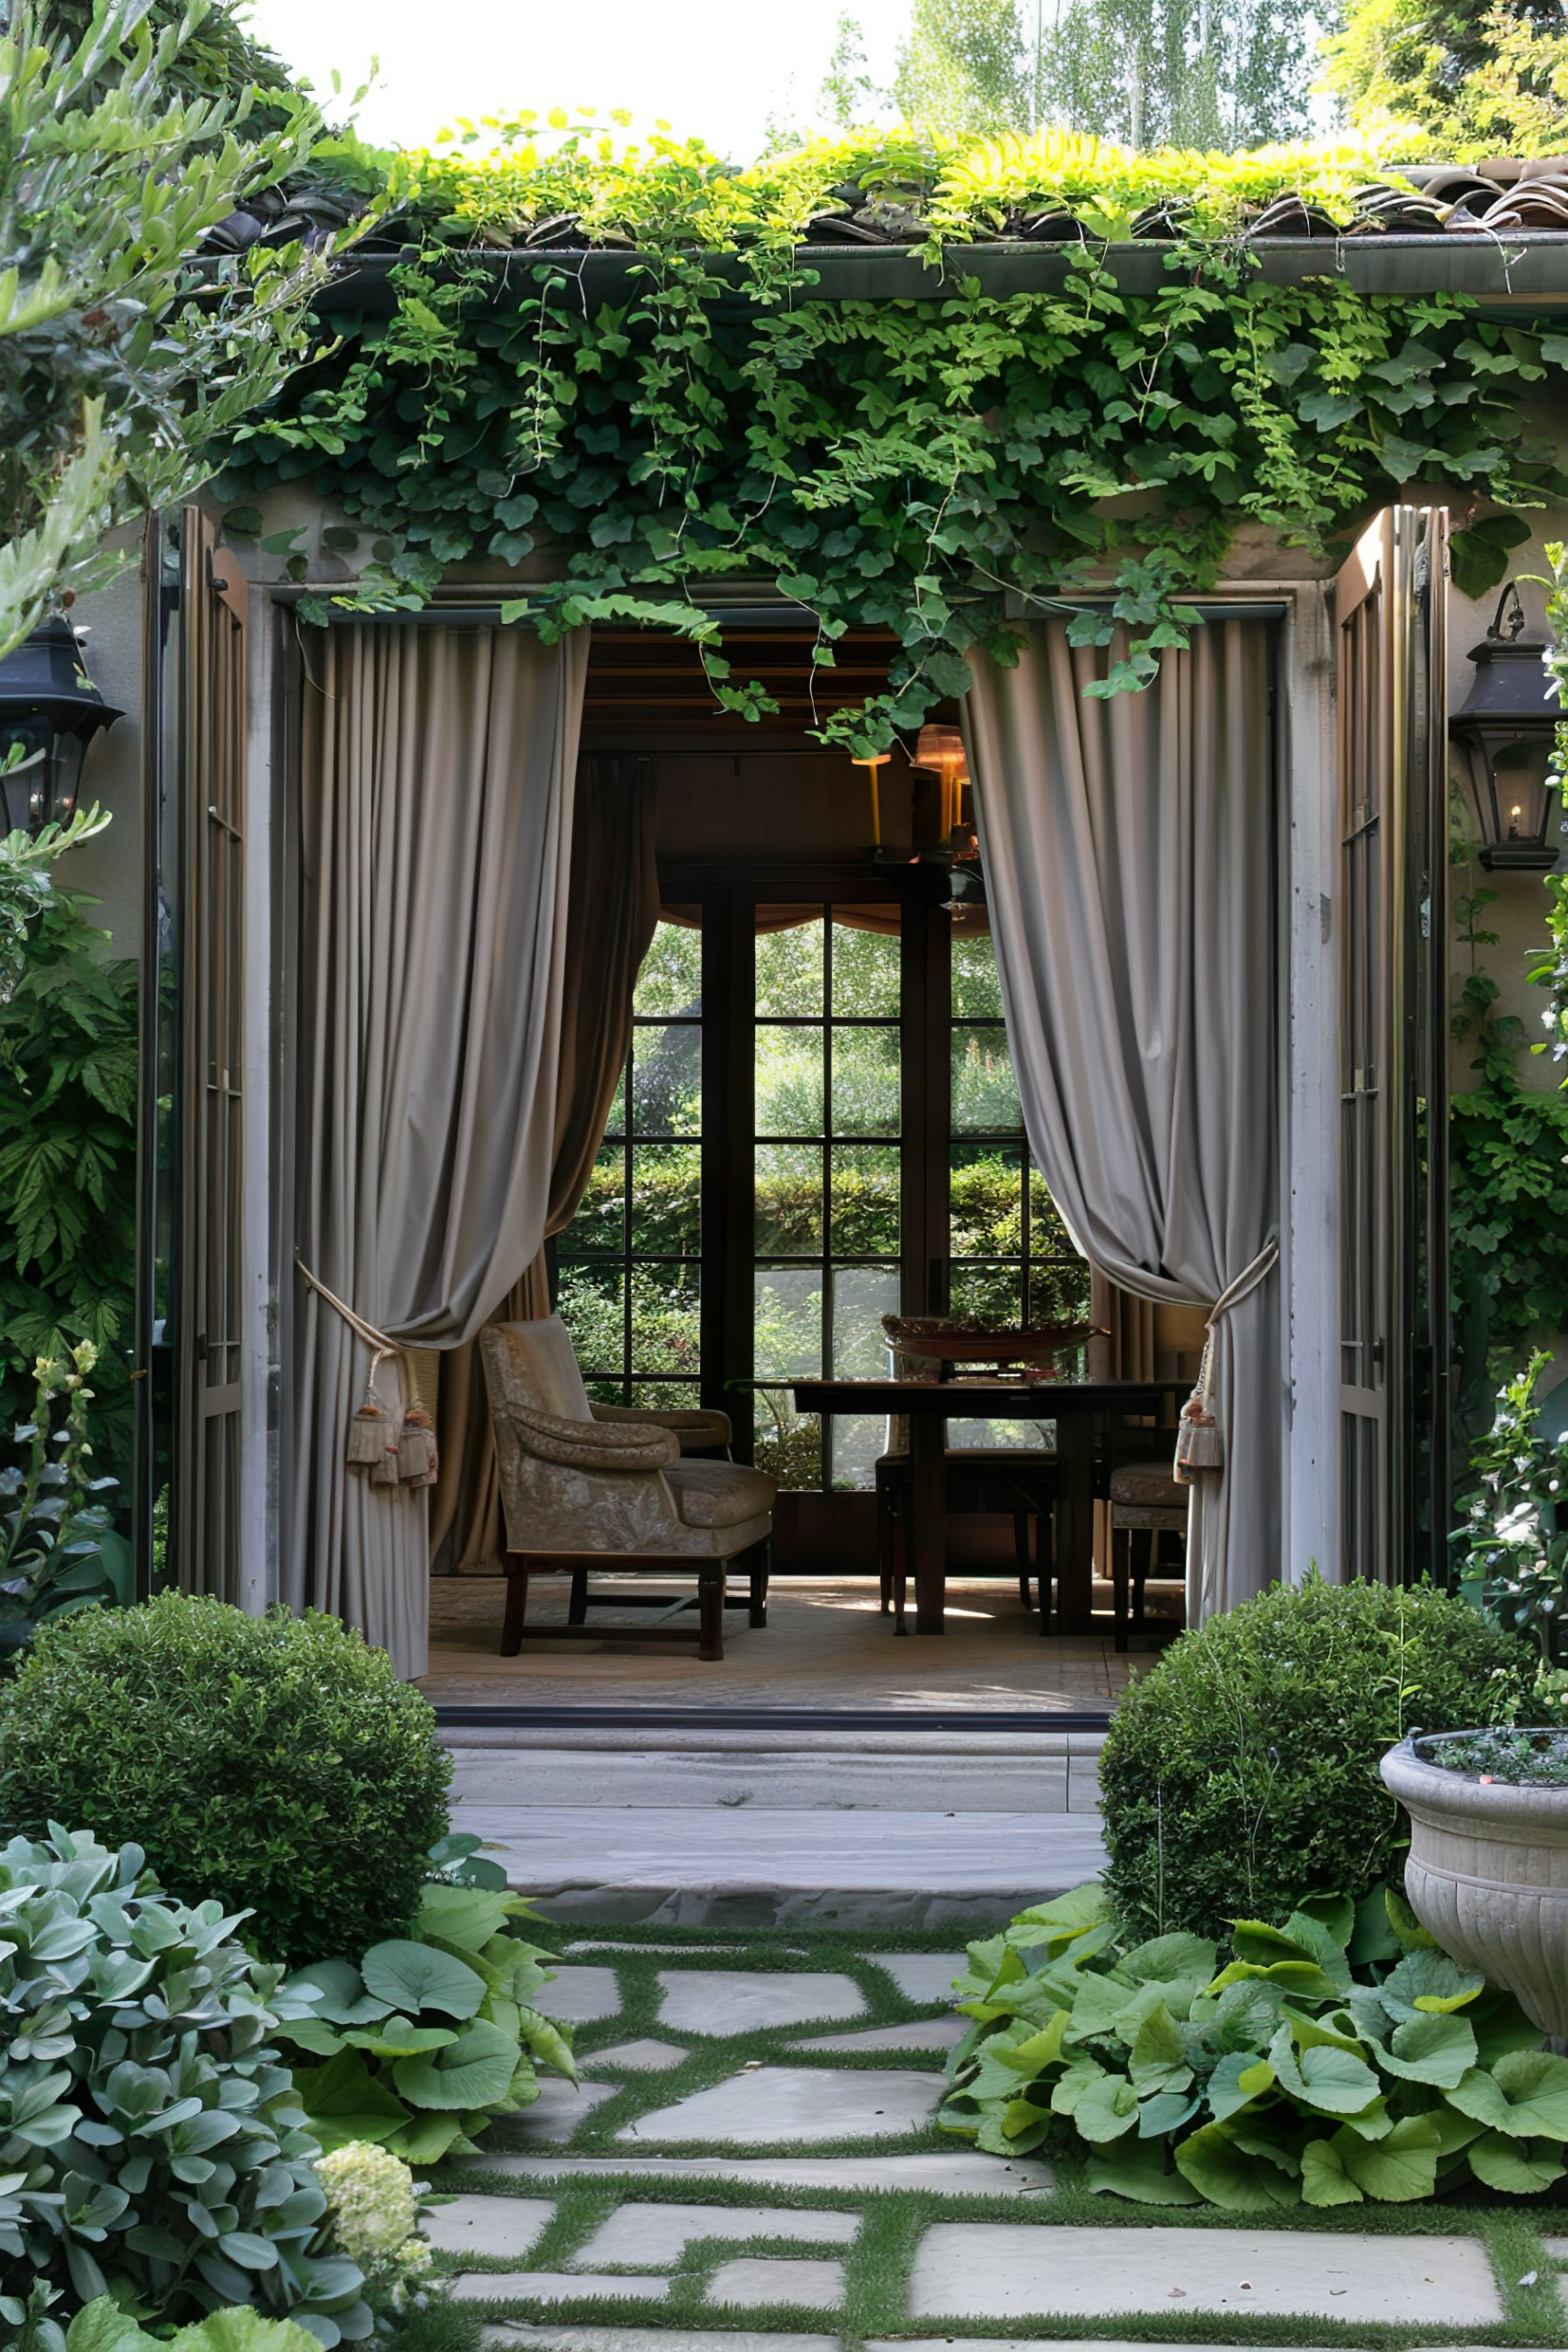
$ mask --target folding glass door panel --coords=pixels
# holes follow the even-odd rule
[[[661,921],[637,980],[631,1050],[586,1195],[557,1249],[557,1304],[570,1331],[592,1397],[601,1402],[685,1406],[700,1402],[700,1317],[702,1283],[703,1028],[701,929]]]

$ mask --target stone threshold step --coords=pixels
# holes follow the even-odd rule
[[[555,1749],[591,1753],[605,1752],[693,1751],[709,1755],[775,1754],[807,1756],[835,1754],[905,1756],[920,1761],[948,1756],[1027,1760],[1097,1756],[1108,1736],[1104,1726],[1066,1728],[1043,1713],[1027,1731],[986,1729],[979,1718],[975,1729],[906,1730],[892,1724],[852,1730],[825,1718],[811,1726],[772,1726],[760,1715],[745,1726],[717,1725],[707,1720],[684,1724],[647,1723],[640,1711],[628,1709],[618,1724],[577,1724],[564,1717],[547,1723],[510,1725],[452,1721],[449,1713],[438,1715],[438,1733],[451,1749]]]
[[[1099,1811],[1099,1754],[994,1756],[687,1749],[646,1747],[637,1751],[539,1747],[525,1751],[454,1749],[453,1801],[458,1804],[646,1811],[750,1806],[758,1813],[839,1813],[917,1814],[943,1818],[961,1813],[1029,1816]]]
[[[534,2352],[841,2352],[841,2340],[835,2335],[733,2330],[667,2329],[635,2327],[554,2326],[543,2323],[513,2321],[494,2323],[485,2329],[480,2341],[489,2352],[530,2346]],[[1043,2346],[1051,2352],[1149,2352],[1149,2339],[1076,2339],[1034,2337],[960,2339],[942,2337],[867,2340],[863,2352],[1041,2352]],[[1237,2347],[1181,2339],[1180,2352],[1237,2352]],[[1324,2352],[1324,2347],[1248,2346],[1246,2352]],[[1457,2346],[1445,2352],[1464,2352]]]
[[[707,1807],[553,1807],[458,1801],[453,1828],[480,1836],[513,1886],[536,1895],[555,1919],[688,1926],[995,1927],[1029,1905],[1099,1875],[1107,1859],[1095,1817],[1088,1814],[888,1812]]]

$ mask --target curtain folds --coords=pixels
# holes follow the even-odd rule
[[[1267,628],[1255,621],[1217,621],[1195,630],[1190,650],[1168,653],[1147,690],[1099,700],[1083,694],[1123,648],[1076,650],[1055,620],[1031,625],[1018,666],[1007,670],[976,656],[964,719],[1005,1011],[1031,1148],[1075,1241],[1104,1279],[1137,1299],[1211,1306],[1262,1251],[1277,1218],[1272,813]],[[1269,1277],[1217,1322],[1214,1389],[1226,1466],[1194,1476],[1189,1545],[1189,1622],[1194,1623],[1256,1593],[1280,1573],[1278,1281]],[[1143,1349],[1135,1320],[1126,1318],[1117,1369]]]
[[[584,758],[576,783],[567,926],[566,970],[556,1092],[553,1155],[545,1236],[559,1233],[570,1223],[588,1186],[630,1046],[635,983],[660,917],[656,846],[656,791],[650,763],[638,757],[605,754]],[[486,1385],[477,1340],[449,1352],[443,1363],[438,1413],[441,1475],[432,1501],[431,1560],[436,1573],[501,1569],[503,1554],[500,1494]],[[502,1319],[533,1319],[550,1312],[548,1279],[541,1250],[498,1311]]]
[[[550,649],[519,631],[336,627],[312,638],[303,735],[297,1203],[297,1241],[304,1263],[371,1325],[415,1347],[460,1348],[497,1311],[542,1245],[551,1193],[566,981],[566,923],[578,738],[587,658],[586,630]],[[426,1668],[429,1542],[424,1492],[374,1487],[344,1467],[345,1431],[364,1392],[370,1354],[333,1310],[301,1284],[297,1295],[290,1538],[284,1559],[284,1599],[335,1612],[389,1650],[400,1674],[415,1678]]]

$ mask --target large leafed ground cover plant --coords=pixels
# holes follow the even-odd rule
[[[1134,155],[1055,132],[942,148],[904,134],[819,141],[746,171],[661,137],[644,149],[561,117],[553,135],[526,119],[471,133],[475,153],[398,159],[388,193],[408,240],[389,317],[333,310],[315,356],[269,411],[239,428],[226,481],[231,533],[266,530],[256,494],[285,483],[307,486],[334,510],[324,537],[370,607],[421,604],[450,564],[534,565],[542,585],[502,606],[553,634],[589,618],[647,619],[697,638],[720,700],[754,714],[760,692],[729,675],[705,599],[727,581],[769,576],[817,622],[821,663],[848,628],[887,627],[899,641],[886,695],[827,724],[828,738],[885,739],[965,684],[972,647],[1009,659],[1020,617],[1094,589],[1108,600],[1073,618],[1074,635],[1109,647],[1103,692],[1144,683],[1190,625],[1182,600],[1214,583],[1238,526],[1259,525],[1318,551],[1407,484],[1457,495],[1477,517],[1454,540],[1460,585],[1484,586],[1528,532],[1524,513],[1568,487],[1529,405],[1568,362],[1568,336],[1496,319],[1461,295],[1367,296],[1349,285],[1325,234],[1322,275],[1295,286],[1269,283],[1244,230],[1269,200],[1295,192],[1325,221],[1351,221],[1350,192],[1381,171],[1372,146],[1275,148],[1247,156]],[[853,238],[857,212],[907,240],[929,270],[908,300],[825,300],[812,236]],[[1066,242],[1063,282],[1051,291],[985,293],[972,255],[1004,229]],[[1156,239],[1154,283],[1134,291],[1115,251],[1134,234]],[[265,537],[306,578],[304,532]],[[624,256],[613,273],[589,246]]]

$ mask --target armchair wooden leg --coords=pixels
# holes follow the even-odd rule
[[[1015,1510],[1013,1517],[1015,1554],[1018,1567],[1020,1598],[1023,1607],[1027,1610],[1032,1606],[1030,1584],[1031,1554],[1030,1540],[1030,1513],[1026,1510]]]
[[[1111,1542],[1114,1632],[1114,1647],[1117,1652],[1126,1652],[1128,1645],[1128,1601],[1130,1569],[1131,1531],[1113,1528]]]
[[[588,1604],[588,1572],[585,1567],[571,1570],[567,1623],[576,1625],[584,1624],[587,1619]]]
[[[901,1520],[895,1523],[893,1541],[892,1587],[894,1609],[894,1632],[897,1636],[907,1636],[906,1610],[908,1571],[908,1542],[905,1522]]]
[[[506,1603],[500,1653],[503,1657],[514,1657],[518,1654],[525,1631],[528,1591],[529,1564],[527,1555],[509,1553],[506,1559],[507,1581]]]
[[[723,1620],[726,1577],[724,1562],[702,1565],[698,1572],[699,1629],[698,1660],[704,1662],[717,1662],[723,1659]]]
[[[877,1555],[879,1581],[880,1613],[886,1617],[892,1609],[896,1518],[892,1494],[886,1487],[879,1485],[875,1495]]]
[[[750,1594],[749,1626],[755,1630],[766,1630],[768,1599],[771,1572],[771,1540],[765,1539],[752,1553],[750,1572]]]

